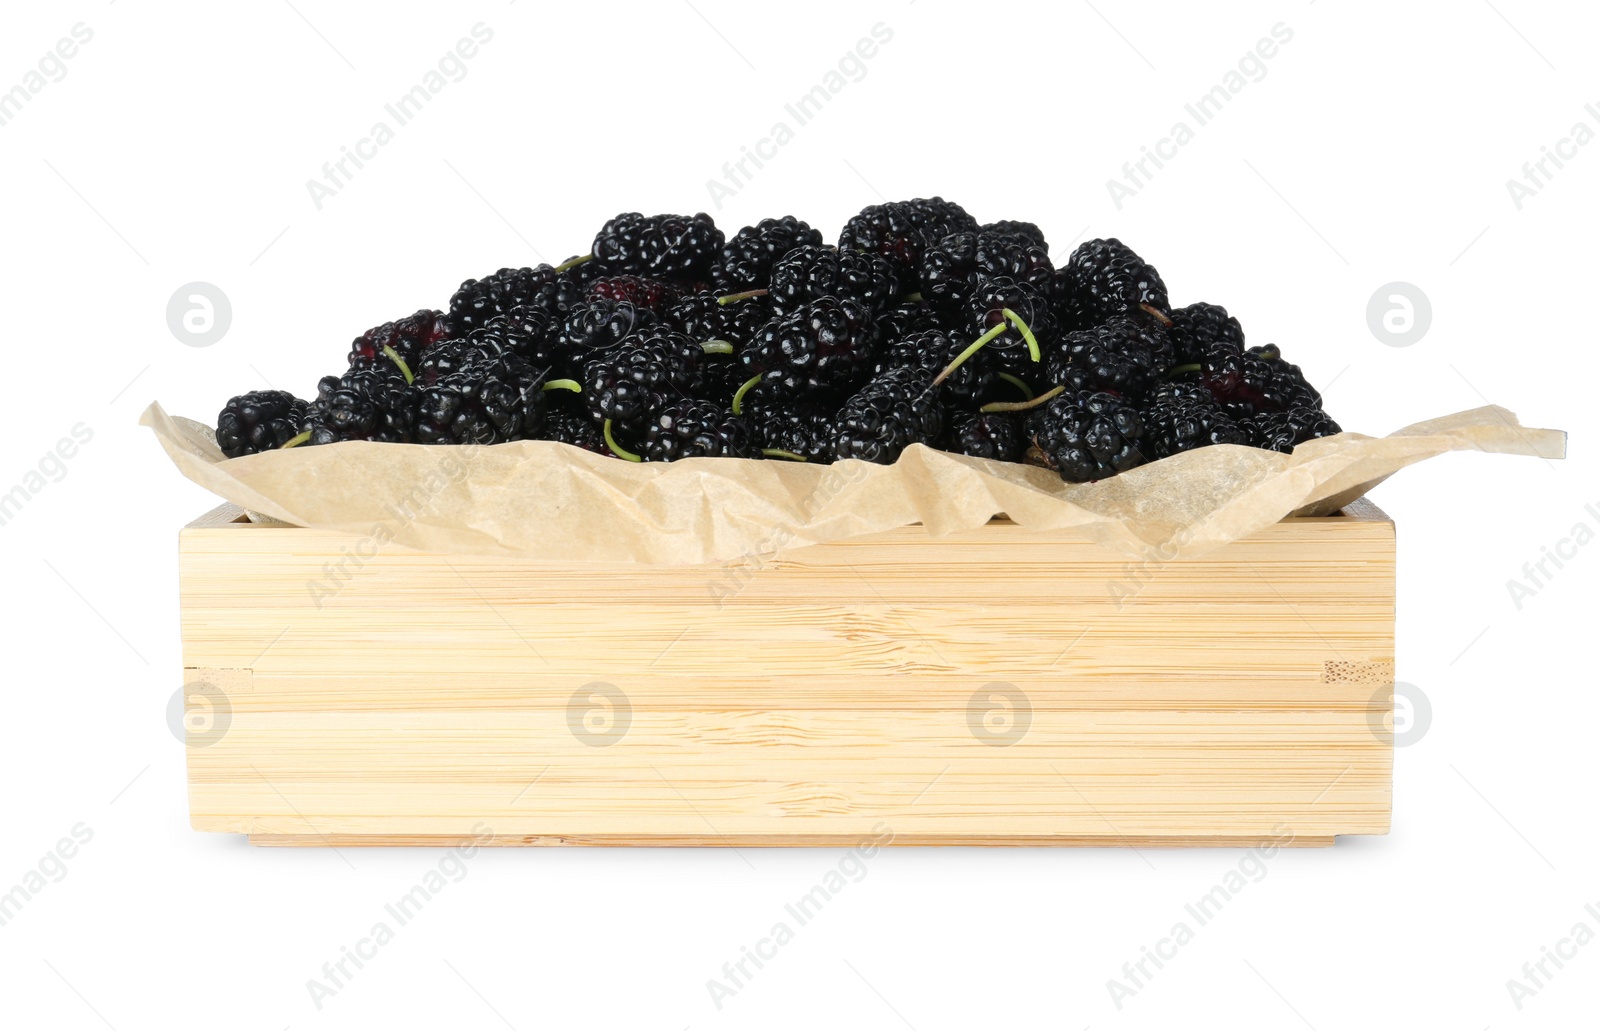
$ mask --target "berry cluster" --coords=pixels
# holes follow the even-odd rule
[[[280,391],[253,391],[230,399],[218,418],[217,441],[227,457],[349,440],[487,445],[543,438],[635,462],[701,457],[892,463],[912,443],[991,460],[1043,465],[1073,483],[1094,480],[1197,447],[1228,443],[1287,452],[1306,440],[1339,432],[1315,389],[1276,345],[1247,346],[1240,323],[1219,305],[1200,303],[1174,309],[1157,270],[1117,239],[1088,240],[1057,264],[1038,225],[1020,221],[978,222],[959,205],[936,197],[872,205],[847,221],[835,246],[793,215],[763,220],[726,237],[709,216],[620,214],[603,225],[586,254],[556,266],[502,270],[461,284],[444,310],[425,309],[357,336],[342,373],[325,377],[311,401]]]

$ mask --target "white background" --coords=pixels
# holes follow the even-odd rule
[[[0,891],[19,881],[77,823],[94,837],[0,932],[0,1003],[5,1027],[746,1027],[1373,1028],[1591,1027],[1600,1000],[1600,941],[1586,946],[1518,1010],[1505,983],[1600,907],[1593,641],[1600,546],[1588,545],[1518,608],[1506,585],[1581,522],[1600,530],[1595,457],[1595,244],[1600,146],[1585,146],[1519,209],[1505,185],[1600,103],[1592,51],[1600,17],[1572,3],[1090,3],[588,4],[113,3],[8,4],[0,37],[0,90],[16,84],[80,21],[94,36],[0,132],[5,324],[0,492],[20,483],[78,422],[94,437],[0,532],[7,606]],[[1241,859],[1229,851],[891,849],[719,1012],[705,984],[839,860],[832,851],[620,850],[490,850],[319,1012],[305,987],[440,858],[434,851],[263,850],[187,828],[183,752],[163,717],[180,675],[175,532],[214,502],[173,470],[136,418],[149,401],[208,420],[230,394],[269,384],[307,394],[366,326],[445,301],[462,278],[586,251],[595,229],[617,210],[712,212],[728,231],[764,216],[797,213],[832,234],[865,203],[939,193],[982,219],[1034,219],[1063,255],[1083,236],[1119,235],[1158,264],[1177,303],[1220,301],[1307,370],[1344,426],[1372,433],[1491,402],[1572,434],[1568,461],[1455,454],[1405,472],[1373,494],[1400,530],[1398,675],[1432,700],[1432,728],[1397,756],[1393,834],[1283,854],[1120,1010],[1105,985]],[[479,21],[494,35],[453,82],[318,211],[306,188]],[[718,210],[705,186],[881,21],[894,34],[851,83]],[[1254,81],[1119,210],[1106,186],[1281,22],[1293,33]],[[167,298],[189,281],[216,283],[232,302],[232,327],[214,346],[190,347],[167,329]],[[1368,298],[1394,280],[1420,287],[1434,315],[1421,341],[1395,348],[1368,328]]]

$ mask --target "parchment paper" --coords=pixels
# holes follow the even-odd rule
[[[1048,470],[954,455],[916,444],[891,467],[852,461],[825,466],[778,460],[691,459],[667,464],[636,464],[544,440],[466,447],[350,442],[224,459],[208,425],[168,415],[153,403],[142,416],[184,476],[250,512],[296,525],[334,530],[422,551],[673,565],[719,563],[921,523],[935,536],[977,527],[1001,513],[1027,529],[1074,528],[1108,546],[1137,555],[1192,556],[1256,531],[1287,516],[1329,514],[1403,467],[1448,451],[1469,450],[1556,459],[1565,456],[1564,432],[1521,427],[1512,413],[1493,405],[1415,424],[1381,439],[1350,432],[1308,442],[1289,456],[1230,444],[1207,447],[1149,464],[1095,484],[1066,484]]]

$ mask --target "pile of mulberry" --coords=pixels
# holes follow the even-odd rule
[[[1250,447],[1281,453],[1339,432],[1310,376],[1275,343],[1250,344],[1239,319],[1217,303],[1174,305],[1157,267],[1117,238],[1093,238],[1055,256],[1039,223],[1010,219],[980,222],[958,203],[934,196],[862,207],[833,237],[793,215],[770,217],[726,233],[710,215],[622,212],[600,224],[585,252],[556,265],[509,267],[461,282],[442,303],[361,331],[309,400],[281,390],[255,389],[229,399],[217,417],[216,442],[225,458],[338,443],[499,446],[525,440],[548,441],[621,460],[667,462],[688,458],[891,463],[918,446],[989,461],[1032,463],[1073,482],[1092,481],[1202,447]]]

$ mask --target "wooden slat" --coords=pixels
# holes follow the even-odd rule
[[[439,843],[491,826],[499,844],[834,844],[859,840],[886,824],[901,844],[1239,844],[1292,834],[1299,845],[1388,830],[1392,749],[1383,731],[1393,659],[1393,523],[1364,501],[1334,517],[1289,520],[1197,559],[1135,565],[1069,533],[1031,534],[1002,519],[974,532],[933,539],[918,526],[713,569],[582,566],[408,553],[321,531],[245,523],[225,507],[186,528],[180,541],[186,681],[218,683],[229,696],[228,730],[213,744],[189,749],[192,822],[200,829],[247,833],[260,844]],[[584,718],[617,714],[572,698],[597,682],[626,696],[626,732],[600,745],[585,743]],[[1026,730],[1011,744],[984,743],[985,717],[1007,718],[989,696],[1014,689],[1027,699]]]

